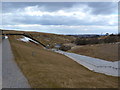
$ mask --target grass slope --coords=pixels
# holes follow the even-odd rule
[[[22,34],[26,34],[30,36],[39,41],[45,45],[51,44],[49,45],[54,46],[56,44],[66,43],[70,43],[71,41],[75,40],[75,37],[71,36],[61,35],[48,33],[36,32],[28,32],[22,31],[18,31],[10,30],[12,31],[6,30],[4,30],[3,33],[6,34],[11,33]]]
[[[76,54],[84,55],[97,58],[103,59],[109,61],[118,61],[119,59],[118,55],[119,56],[120,56],[118,52],[119,47],[118,49],[119,45],[120,44],[114,44],[110,43],[112,44],[104,44],[90,45],[78,46],[73,48],[68,52],[78,53]]]
[[[90,71],[79,64],[75,62],[69,58],[63,55],[58,54],[44,49],[40,46],[38,46],[32,43],[27,43],[16,40],[16,39],[20,37],[16,36],[9,36],[9,38],[15,58],[16,61],[21,70],[24,74],[28,80],[30,84],[33,88],[97,88],[117,88],[118,86],[118,78],[116,77],[108,76]]]

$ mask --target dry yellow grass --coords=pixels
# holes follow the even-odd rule
[[[53,34],[43,33],[40,33],[36,34],[31,34],[31,36],[38,40],[39,41],[40,41],[46,45],[49,45],[47,44],[52,45],[63,43],[69,43],[74,40],[75,40],[75,37],[71,36],[59,35]]]
[[[12,48],[13,54],[14,52],[15,59],[18,65],[28,80],[32,88],[97,88],[117,88],[118,86],[118,78],[97,73],[90,71],[79,64],[75,62],[69,58],[65,56],[43,49],[41,46],[38,46],[32,43],[27,43],[16,40],[17,37],[18,39],[18,36],[9,36],[9,38]]]
[[[118,55],[118,46],[120,44],[98,44],[96,45],[90,45],[78,46],[70,50],[69,52],[71,52],[79,54],[88,56],[102,59],[110,61],[118,61],[119,59],[119,57],[117,56],[120,56],[120,55]]]
[[[74,40],[75,40],[75,37],[71,36],[61,35],[48,33],[36,32],[28,32],[22,31],[18,31],[10,30],[12,31],[8,30],[3,31],[4,34],[12,33],[21,34],[26,34],[33,37],[35,39],[39,41],[45,45],[49,45],[48,44],[52,46],[56,44],[65,43],[69,43]]]

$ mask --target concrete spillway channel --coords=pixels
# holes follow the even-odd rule
[[[66,52],[58,50],[52,50],[58,53],[62,54],[70,58],[78,63],[82,65],[90,70],[95,71],[93,72],[101,73],[112,76],[120,76],[120,64],[119,66],[120,62],[120,61],[117,61],[113,62],[107,61],[100,59],[90,57],[77,54],[73,53]]]

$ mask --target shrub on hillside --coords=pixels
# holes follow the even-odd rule
[[[113,43],[118,41],[118,38],[115,36],[110,36],[112,37],[108,37],[105,39],[104,40],[105,43]]]
[[[101,39],[95,38],[78,38],[73,42],[77,45],[82,45],[95,44],[108,43],[112,43],[120,41],[120,37],[118,36],[112,35],[110,36],[109,36],[105,38]]]
[[[89,44],[99,44],[101,42],[96,38],[92,38],[94,39],[90,39]]]
[[[86,45],[88,43],[85,39],[77,38],[74,43],[77,45]]]
[[[92,38],[88,39],[84,38],[85,39],[77,38],[75,42],[73,42],[77,45],[81,45],[94,44],[98,44],[99,42],[100,41],[96,38]]]
[[[63,51],[67,51],[71,49],[71,47],[70,46],[62,45],[59,49]]]

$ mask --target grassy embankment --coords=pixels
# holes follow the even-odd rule
[[[119,47],[120,45],[120,37],[116,35],[111,35],[107,36],[103,36],[96,38],[98,37],[94,38],[77,38],[75,41],[76,45],[77,44],[79,45],[74,47],[70,50],[68,51],[71,52],[79,54],[88,56],[102,59],[110,61],[118,61],[119,59],[119,55],[120,57],[119,52],[118,54],[120,48]],[[119,43],[115,43],[118,42],[119,42]]]
[[[30,36],[39,41],[45,45],[49,45],[48,44],[52,47],[56,44],[69,43],[77,38],[74,38],[76,37],[70,36],[60,35],[48,33],[34,32],[30,32],[20,31],[16,31],[12,30],[12,31],[7,30],[9,31],[5,30],[7,31],[2,32],[6,34],[11,33],[24,34],[26,34]]]
[[[89,45],[85,45],[73,47],[70,51],[69,49],[69,52],[76,53],[82,55],[84,55],[92,57],[101,59],[109,61],[118,61],[119,60],[119,56],[120,56],[118,52],[119,48],[120,50],[119,46],[120,44],[114,44],[110,43],[112,44],[103,44]]]
[[[97,88],[113,88],[111,87],[117,88],[118,86],[118,78],[97,73],[90,71],[79,64],[75,62],[69,58],[65,56],[49,51],[46,50],[41,47],[29,42],[30,43],[27,43],[16,40],[17,38],[18,40],[19,36],[9,36],[9,38],[15,58],[16,61],[21,70],[24,74],[28,80],[31,86],[31,87],[36,88]]]
[[[119,56],[118,53],[119,55],[118,50],[119,49],[120,49],[118,45],[120,45],[120,44],[107,44],[103,43],[105,44],[101,44],[87,45],[81,45],[75,46],[70,50],[68,51],[70,52],[82,55],[84,55],[92,57],[101,59],[109,61],[118,61],[119,59],[120,54]],[[55,43],[61,43],[65,44],[70,43],[70,42],[75,40],[76,38],[72,36],[59,35],[46,33],[30,32],[18,31],[20,32],[16,31],[7,31],[4,33],[25,33],[31,36],[41,42],[46,45],[50,44],[52,48],[53,45],[55,45]],[[103,37],[99,37],[99,39],[104,39],[110,36],[101,36]]]

